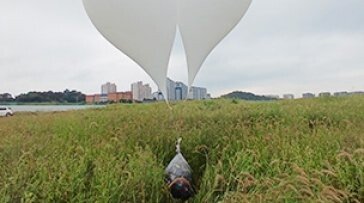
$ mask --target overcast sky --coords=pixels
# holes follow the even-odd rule
[[[339,91],[355,91],[364,90],[364,0],[254,0],[243,20],[236,28],[210,55],[203,66],[195,81],[195,85],[207,87],[214,97],[235,90],[247,91],[259,94],[276,94],[293,93],[299,96],[304,92]],[[14,95],[33,90],[38,91],[74,89],[87,93],[99,93],[101,84],[108,81],[116,83],[119,91],[130,90],[130,83],[141,80],[152,85],[154,91],[156,86],[144,71],[131,60],[111,45],[97,32],[84,11],[81,0],[0,0],[0,93],[8,92]],[[176,42],[170,64],[169,75],[172,79],[187,82],[187,71],[183,49],[179,35]]]

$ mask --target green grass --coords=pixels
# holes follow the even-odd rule
[[[176,138],[183,137],[182,150],[194,171],[194,183],[199,193],[188,202],[364,202],[364,97],[348,97],[255,103],[227,100],[193,102],[174,103],[172,112],[164,103],[140,105],[113,105],[103,109],[96,109],[58,113],[20,114],[10,118],[0,118],[0,202],[169,202],[173,202],[163,182],[163,170],[174,155]]]

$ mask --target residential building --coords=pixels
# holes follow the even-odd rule
[[[192,87],[190,88],[190,92],[188,92],[188,86],[181,82],[176,82],[168,78],[167,81],[167,92],[168,96],[167,97],[169,101],[178,101],[187,99],[196,100],[201,100],[211,98],[211,95],[207,94],[207,90],[206,88],[198,87]],[[153,99],[156,100],[162,100],[164,99],[164,95],[159,91],[153,93]]]
[[[345,91],[343,92],[335,92],[334,95],[335,97],[339,97],[348,96],[349,94],[349,93]]]
[[[172,80],[169,78],[167,78],[167,84],[166,82],[167,90],[167,95],[163,95],[167,97],[169,101],[173,101],[176,100],[176,82]]]
[[[151,100],[153,99],[152,94],[152,89],[149,84],[145,84],[144,87],[144,99]]]
[[[311,93],[305,93],[301,96],[306,99],[311,98],[315,98],[315,94]]]
[[[330,97],[331,95],[331,93],[329,92],[321,92],[320,94],[319,92],[319,97]]]
[[[198,99],[202,100],[207,99],[207,89],[205,88],[201,88],[200,86],[199,90],[200,88],[200,98]]]
[[[110,93],[114,93],[117,92],[117,86],[113,83],[107,82],[107,83],[102,85],[101,88],[101,93],[102,95],[106,95]]]
[[[185,83],[180,82],[176,82],[175,93],[175,100],[183,100],[187,99],[188,93],[188,89],[187,85],[183,84]]]
[[[143,84],[140,80],[139,82],[134,83],[131,85],[131,89],[133,96],[133,100],[138,101],[142,101],[144,100],[143,93],[144,95],[143,90]]]
[[[131,86],[131,91],[133,96],[133,100],[141,102],[142,101],[147,100],[145,99],[149,100],[153,99],[152,94],[152,89],[149,84],[147,84],[143,85],[143,82],[139,81],[140,82],[133,83]]]
[[[206,88],[196,87],[192,86],[190,89],[190,91],[188,95],[188,99],[196,100],[200,100],[207,99],[207,90]]]
[[[284,94],[283,97],[284,99],[291,100],[295,98],[293,94]]]

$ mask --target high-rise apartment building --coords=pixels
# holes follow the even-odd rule
[[[183,100],[187,99],[188,93],[188,88],[184,83],[180,82],[176,82],[175,93],[175,100]]]
[[[131,85],[131,89],[133,96],[133,100],[138,101],[142,101],[144,100],[143,95],[142,88],[143,90],[143,84],[140,80],[139,82],[134,83]]]
[[[152,89],[149,84],[147,84],[143,85],[143,82],[139,81],[139,82],[134,83],[131,85],[131,89],[133,96],[133,100],[138,101],[144,101],[146,99],[150,100],[153,99],[152,94]]]
[[[167,77],[167,97],[169,101],[178,101],[188,99],[193,100],[197,100],[210,99],[211,97],[212,96],[207,93],[207,88],[197,87],[192,87],[190,88],[190,92],[188,92],[188,86],[181,82],[175,82]],[[164,99],[164,95],[159,91],[154,93],[153,94],[153,99],[158,100],[162,100]]]
[[[144,87],[144,99],[151,100],[153,99],[152,94],[152,89],[149,84],[146,84],[142,87]]]
[[[190,91],[188,95],[188,99],[197,100],[201,100],[209,98],[207,96],[207,90],[206,88],[196,87],[192,87],[191,86]]]
[[[107,83],[102,85],[101,88],[101,94],[104,95],[108,95],[109,93],[113,93],[117,92],[117,86],[113,83],[107,82]]]
[[[167,88],[167,95],[163,95],[163,96],[168,98],[168,100],[172,101],[176,100],[176,82],[172,80],[169,78],[167,78],[167,84],[166,82]]]

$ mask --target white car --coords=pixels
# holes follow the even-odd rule
[[[13,112],[11,108],[7,107],[4,107],[0,106],[0,117],[7,116],[5,117],[12,116],[13,116]]]

